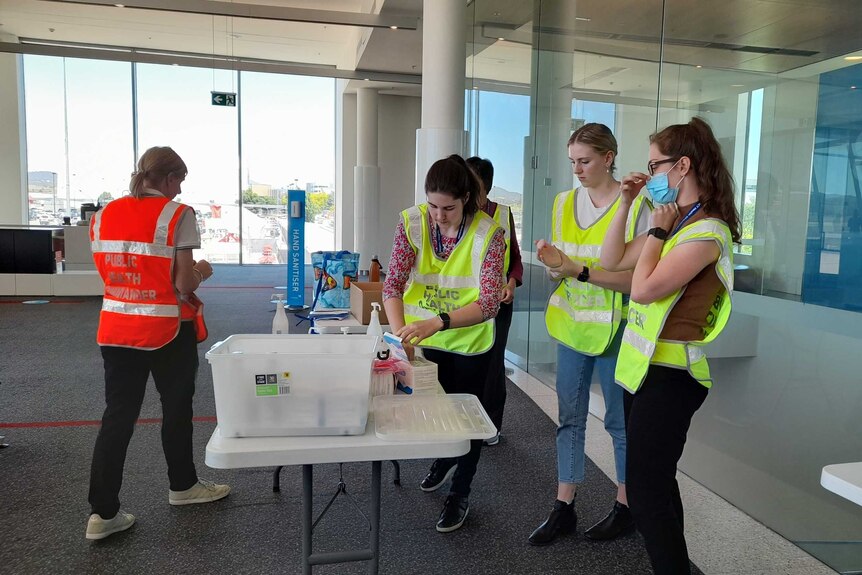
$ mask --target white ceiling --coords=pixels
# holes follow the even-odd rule
[[[571,84],[574,89],[595,90],[632,98],[654,98],[659,58],[664,58],[666,79],[677,82],[675,98],[697,103],[729,91],[731,84],[765,83],[778,76],[824,62],[830,67],[845,65],[840,57],[861,48],[862,11],[855,0],[667,0],[664,50],[660,46],[662,0],[543,0],[473,0],[467,3],[464,32],[467,77],[494,84],[530,86],[537,33],[542,57],[549,58],[556,52],[573,54]],[[417,30],[360,27],[219,16],[37,0],[0,0],[0,32],[21,38],[291,62],[326,69],[365,72],[402,74],[408,82],[416,83],[421,72],[422,0],[218,0],[214,4],[245,4],[387,16],[406,16],[420,23]],[[385,82],[374,86],[416,95],[419,90]],[[181,11],[188,0],[176,0],[165,4]]]

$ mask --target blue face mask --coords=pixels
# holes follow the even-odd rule
[[[677,200],[679,192],[679,185],[684,177],[680,179],[676,187],[670,187],[667,174],[678,162],[678,161],[666,172],[655,174],[646,182],[646,187],[651,197],[654,204],[662,205],[671,203]]]

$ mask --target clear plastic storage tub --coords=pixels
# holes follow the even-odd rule
[[[233,335],[213,346],[206,354],[212,370],[218,424],[223,437],[323,435],[354,435],[364,433],[367,421],[371,371],[377,336],[265,335],[247,335]]]

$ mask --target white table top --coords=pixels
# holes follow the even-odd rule
[[[852,463],[834,464],[823,467],[821,478],[821,485],[828,490],[833,492],[861,506],[862,506],[862,462],[850,462]]]
[[[364,435],[346,436],[309,436],[229,438],[222,437],[217,426],[207,444],[205,462],[209,467],[222,469],[327,463],[456,457],[468,453],[471,442],[467,439],[401,440],[384,440],[376,437],[372,413],[370,414]]]

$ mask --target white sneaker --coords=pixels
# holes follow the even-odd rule
[[[230,486],[218,484],[200,478],[197,483],[189,489],[182,491],[169,490],[169,503],[172,505],[185,505],[212,502],[226,497],[230,492]]]
[[[91,540],[98,540],[103,539],[113,534],[130,528],[135,522],[135,518],[133,515],[120,510],[113,518],[106,520],[97,514],[91,514],[88,521],[86,533],[86,539]]]

